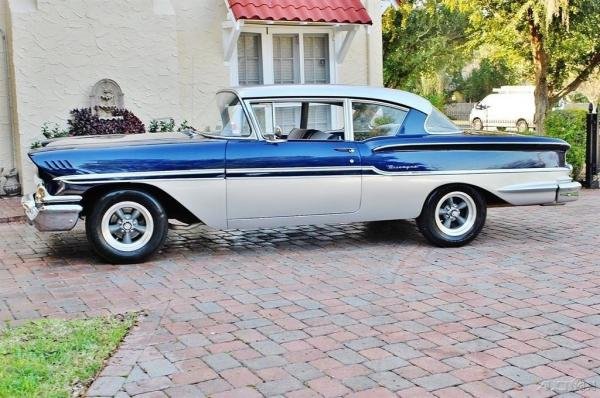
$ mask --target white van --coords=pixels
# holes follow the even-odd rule
[[[472,127],[476,130],[480,130],[494,128],[505,128],[508,130],[516,130],[519,132],[524,132],[534,128],[535,103],[533,86],[502,86],[500,89],[494,89],[493,93],[488,95],[473,108],[470,113],[469,120]]]

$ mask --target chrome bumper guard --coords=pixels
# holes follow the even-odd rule
[[[74,228],[83,209],[79,203],[83,200],[81,196],[72,195],[68,196],[51,196],[41,184],[35,194],[25,195],[21,201],[23,208],[30,224],[34,225],[39,231],[68,231]]]
[[[572,182],[559,182],[556,197],[556,203],[558,204],[570,202],[578,200],[580,191],[582,187],[580,183],[571,181]]]

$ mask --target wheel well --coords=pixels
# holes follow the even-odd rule
[[[120,190],[133,190],[145,192],[157,199],[164,208],[169,219],[176,219],[184,223],[189,224],[199,223],[201,221],[186,208],[170,195],[165,192],[161,189],[151,185],[136,183],[119,183],[117,184],[108,184],[96,186],[87,190],[83,195],[82,203],[83,209],[83,215],[86,215],[88,210],[99,198],[108,193]]]
[[[491,192],[485,189],[478,186],[466,183],[450,183],[448,184],[440,185],[430,192],[428,198],[437,190],[446,187],[450,186],[457,187],[463,187],[461,186],[469,187],[479,192],[484,198],[488,207],[504,206],[509,203],[507,202]]]

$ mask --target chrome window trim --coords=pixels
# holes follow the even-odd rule
[[[279,97],[249,98],[244,100],[246,106],[252,115],[253,121],[257,126],[259,126],[259,124],[252,109],[252,104],[265,103],[283,103],[306,102],[322,102],[325,104],[335,102],[341,103],[344,114],[344,130],[345,140],[338,142],[344,142],[351,141],[346,138],[347,133],[346,104],[347,98],[334,96],[332,97]],[[260,132],[258,140],[270,141],[264,137],[264,133],[261,128],[257,127],[257,132]],[[275,142],[286,142],[287,140],[272,141]],[[275,107],[272,107],[272,112],[275,113]],[[314,140],[314,142],[318,142],[322,140]],[[273,116],[272,115],[274,121],[274,114]]]
[[[231,137],[206,134],[207,136],[217,138],[229,140],[258,140],[258,137],[256,133],[256,126],[252,124],[252,119],[250,118],[250,114],[246,106],[245,107],[245,102],[236,90],[228,89],[223,89],[225,90],[220,90],[214,95],[218,95],[222,93],[230,93],[236,96],[249,123],[248,123],[251,128],[251,134],[247,137]]]
[[[431,135],[447,135],[458,134],[462,133],[465,129],[462,129],[458,126],[442,112],[438,109],[438,111],[448,119],[457,130],[452,132],[431,132],[427,127],[427,123],[430,118],[437,108],[433,107],[431,111],[427,116],[423,124],[424,131],[428,134]]]

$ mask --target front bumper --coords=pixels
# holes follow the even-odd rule
[[[21,203],[25,210],[26,215],[30,224],[34,225],[39,231],[68,231],[74,228],[83,209],[80,203],[83,197],[74,195],[68,196],[53,196],[49,194],[41,184],[36,193],[27,195],[22,198]]]

